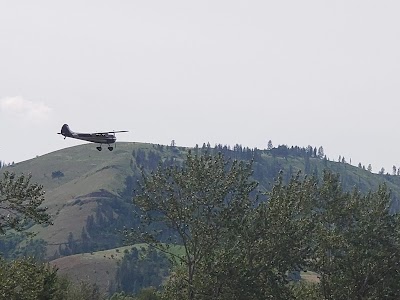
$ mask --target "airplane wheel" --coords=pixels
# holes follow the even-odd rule
[[[113,151],[113,147],[109,146],[111,147],[108,147],[109,152],[110,151]]]
[[[95,148],[99,151],[103,150],[102,149],[102,147],[101,148],[100,146]]]

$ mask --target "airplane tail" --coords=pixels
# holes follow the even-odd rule
[[[64,124],[61,129],[61,134],[66,137],[70,137],[72,136],[72,132],[67,124]]]

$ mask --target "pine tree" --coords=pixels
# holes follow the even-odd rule
[[[317,153],[318,157],[318,158],[323,159],[323,158],[325,154],[324,155],[324,150],[322,146],[321,145],[318,149],[318,155]]]
[[[269,139],[267,146],[267,150],[271,150],[273,147],[272,141],[270,140]]]

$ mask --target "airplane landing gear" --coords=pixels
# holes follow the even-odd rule
[[[114,145],[114,147],[109,144],[107,148],[109,151],[113,151],[115,147]],[[102,151],[102,144],[98,144],[100,145],[95,148],[99,151]]]

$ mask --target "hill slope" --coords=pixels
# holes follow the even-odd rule
[[[112,201],[116,198],[120,198],[120,194],[125,188],[125,181],[128,176],[132,176],[133,170],[138,171],[132,160],[132,152],[138,149],[145,151],[153,147],[152,145],[131,143],[119,143],[118,148],[111,152],[107,151],[99,152],[90,143],[57,151],[2,169],[17,173],[31,174],[33,182],[43,184],[45,192],[45,204],[48,208],[48,212],[52,215],[54,225],[43,228],[35,225],[31,230],[39,233],[37,237],[49,242],[48,253],[51,254],[58,249],[60,243],[66,243],[71,232],[76,237],[81,236],[82,228],[86,226],[87,217],[95,213],[98,206],[103,202],[108,200]]]
[[[183,160],[188,149],[140,143],[118,143],[117,149],[111,152],[107,151],[98,152],[92,143],[64,149],[51,153],[2,169],[17,173],[31,173],[33,181],[42,184],[46,192],[45,204],[53,218],[54,225],[45,227],[35,226],[29,230],[38,232],[38,238],[44,239],[48,244],[48,257],[58,257],[77,253],[94,251],[121,246],[122,241],[115,230],[120,229],[125,225],[131,227],[135,223],[131,201],[132,189],[136,180],[140,178],[140,166],[146,171],[154,169],[160,163],[167,164],[178,163]],[[210,151],[219,151],[224,153],[225,157],[247,160],[253,159],[254,178],[259,182],[261,190],[268,191],[279,171],[283,170],[283,176],[286,181],[299,170],[305,173],[321,176],[325,168],[340,173],[343,186],[348,189],[356,187],[363,191],[374,190],[384,182],[392,191],[394,209],[398,209],[398,201],[400,193],[400,176],[378,175],[348,164],[329,161],[296,151],[282,151],[249,149],[238,146],[231,150],[226,147],[218,146],[214,148],[193,148],[193,152]]]

